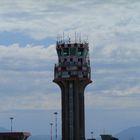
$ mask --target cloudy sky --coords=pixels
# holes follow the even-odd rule
[[[57,63],[57,57],[55,47],[55,43],[57,35],[65,33],[66,36],[70,35],[73,36],[75,32],[80,33],[83,40],[88,38],[90,49],[90,56],[92,72],[92,77],[93,83],[86,88],[85,98],[86,108],[86,135],[90,137],[90,131],[94,131],[96,136],[97,135],[104,132],[114,134],[128,127],[140,125],[140,45],[140,0],[54,0],[0,0],[0,84],[0,126],[4,127],[8,129],[10,126],[9,116],[14,116],[14,130],[24,130],[29,131],[33,134],[49,134],[49,123],[54,121],[53,111],[58,111],[60,120],[60,107],[61,109],[60,100],[61,96],[59,87],[52,82],[53,78],[53,68],[55,63]]]

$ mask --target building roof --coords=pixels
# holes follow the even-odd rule
[[[102,135],[100,135],[102,139],[103,140],[119,140],[119,139],[112,136],[113,135],[104,134]]]
[[[28,132],[0,132],[0,140],[27,140],[28,137],[32,135]]]

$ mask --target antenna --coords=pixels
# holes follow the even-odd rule
[[[63,33],[63,43],[64,41],[64,31]]]
[[[60,42],[62,43],[63,38],[62,37],[60,34]]]
[[[81,44],[81,31],[79,34],[79,41]]]
[[[75,44],[77,41],[77,35],[75,31]]]
[[[71,42],[69,34],[68,35],[68,43],[70,43]]]

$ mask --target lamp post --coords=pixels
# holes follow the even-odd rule
[[[12,127],[13,123],[13,119],[15,118],[11,117],[10,116],[11,124],[11,133],[13,130],[13,125]]]
[[[54,111],[55,119],[55,125],[56,137],[55,135],[56,139],[57,140],[57,114],[59,113],[55,112]]]
[[[51,126],[50,131],[50,137],[51,135],[50,140],[52,140],[52,129],[53,123],[50,123],[50,128]]]
[[[91,137],[93,140],[93,130],[91,133]]]

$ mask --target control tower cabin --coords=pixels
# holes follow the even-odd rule
[[[89,50],[88,43],[79,41],[71,42],[69,38],[69,41],[63,41],[65,40],[57,41],[56,46],[56,48],[58,56],[58,64],[55,65],[54,72],[54,78],[53,82],[54,82],[60,86],[61,90],[61,94],[62,102],[61,100],[62,106],[62,140],[85,140],[85,128],[84,97],[84,92],[85,88],[88,84],[92,82],[91,79],[91,74],[89,56]]]

